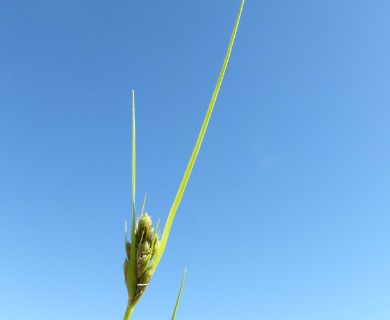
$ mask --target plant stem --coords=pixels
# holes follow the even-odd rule
[[[134,308],[132,308],[129,306],[128,306],[125,313],[124,318],[124,320],[130,320],[131,316],[133,312]]]

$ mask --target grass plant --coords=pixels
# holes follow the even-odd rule
[[[136,207],[135,203],[136,181],[136,136],[135,113],[134,91],[132,91],[132,215],[130,235],[130,242],[127,238],[127,224],[125,224],[125,243],[126,257],[124,263],[124,271],[125,281],[128,293],[128,303],[124,317],[124,320],[129,320],[136,305],[139,301],[146,289],[156,269],[160,262],[166,247],[172,225],[185,190],[198,154],[220,89],[228,63],[233,46],[241,15],[245,0],[241,0],[239,11],[236,20],[222,67],[198,137],[183,177],[169,213],[162,235],[160,240],[158,223],[154,228],[150,216],[144,212],[146,198],[145,197],[139,217],[136,220]],[[186,271],[184,273],[179,292],[171,320],[175,319],[185,279]]]

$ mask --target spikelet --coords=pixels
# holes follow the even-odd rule
[[[153,272],[150,266],[154,256],[158,253],[159,243],[160,242],[158,233],[152,226],[152,218],[146,213],[142,213],[136,224],[135,233],[135,253],[136,265],[134,278],[136,282],[135,294],[132,300],[138,300],[145,290],[151,279],[153,274]],[[131,258],[131,243],[126,240],[126,257],[124,263],[124,267],[125,281],[128,288],[134,284],[130,282],[128,275]],[[129,305],[133,303],[133,301],[129,301]]]

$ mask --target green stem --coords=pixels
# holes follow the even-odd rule
[[[128,306],[125,313],[124,318],[124,320],[130,320],[131,316],[133,312],[134,308],[132,308],[129,306]]]

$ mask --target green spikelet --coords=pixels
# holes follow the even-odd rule
[[[129,291],[134,285],[129,279],[135,279],[135,292],[134,297],[129,297],[129,305],[135,305],[138,300],[146,289],[153,274],[153,271],[150,267],[156,253],[157,255],[159,244],[159,237],[152,225],[152,219],[147,213],[143,213],[138,220],[135,229],[135,273],[132,277],[128,277],[129,265],[131,262],[131,243],[126,240],[126,254],[127,256],[124,262],[125,281]]]

